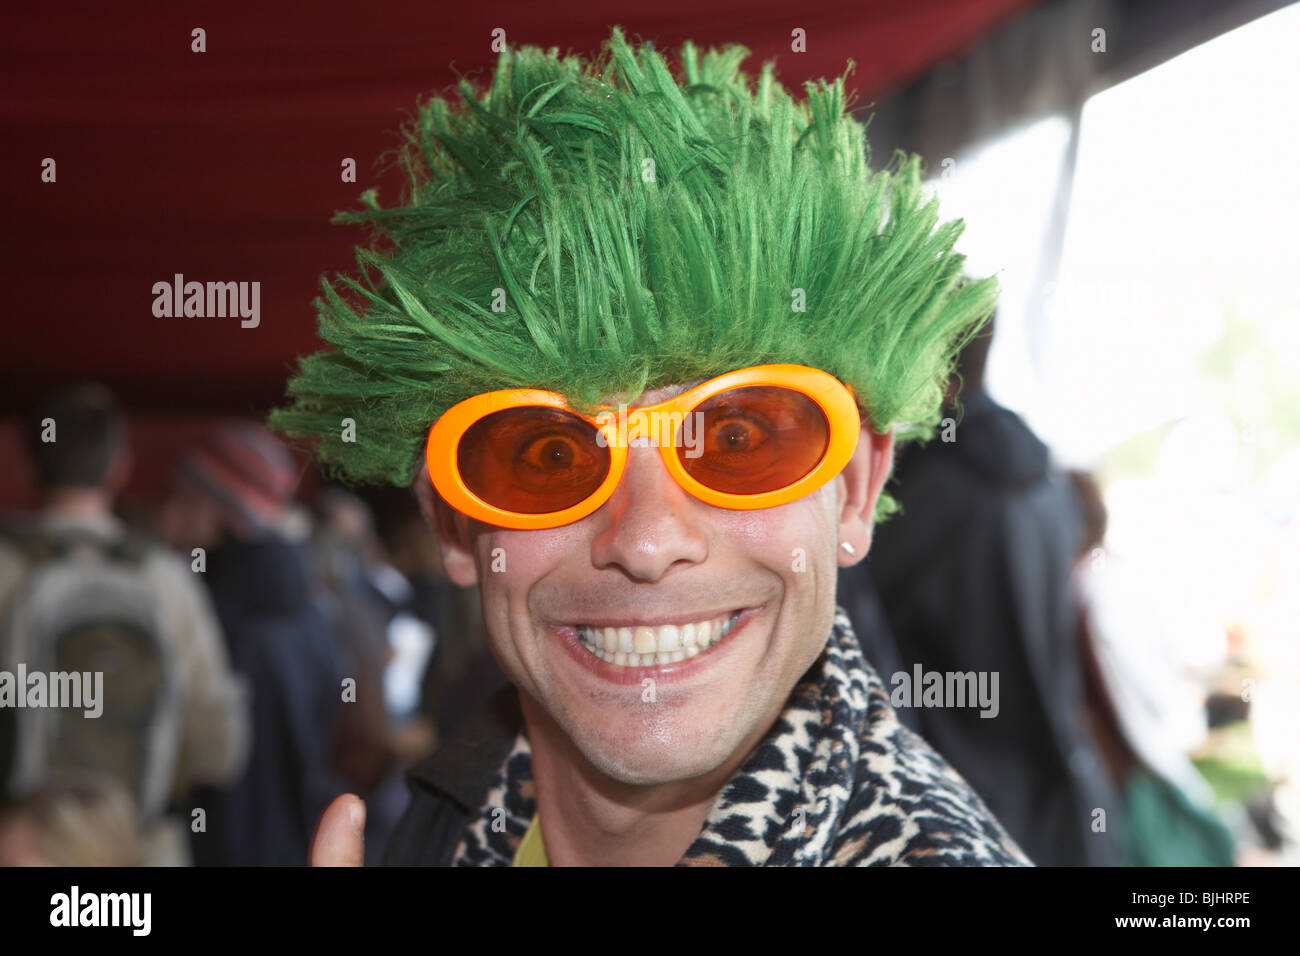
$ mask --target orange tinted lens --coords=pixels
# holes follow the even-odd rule
[[[464,484],[479,498],[500,509],[527,514],[542,514],[564,510],[586,499],[599,488],[610,468],[609,449],[598,444],[596,428],[582,419],[561,409],[533,406],[504,409],[486,416],[467,428],[457,447],[457,466]]]
[[[758,494],[788,487],[812,471],[825,455],[829,441],[829,422],[818,404],[802,392],[780,387],[756,386],[729,389],[703,402],[688,415],[675,449],[688,475],[711,489],[732,494]]]

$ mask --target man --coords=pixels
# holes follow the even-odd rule
[[[246,771],[228,787],[207,789],[195,795],[197,805],[207,810],[207,827],[191,837],[196,861],[202,865],[268,866],[305,864],[312,830],[324,807],[346,788],[330,766],[345,665],[329,615],[312,589],[305,552],[283,533],[298,476],[296,463],[280,441],[259,425],[234,421],[215,428],[178,464],[176,501],[191,518],[191,536],[206,526],[208,537],[186,541],[186,549],[198,544],[207,550],[206,582],[222,627],[232,665],[252,689],[252,744]]]
[[[901,452],[895,472],[904,513],[881,528],[868,562],[843,572],[851,588],[876,588],[902,655],[901,673],[998,674],[997,713],[978,706],[917,708],[923,737],[960,771],[1039,865],[1104,865],[1117,863],[1111,830],[1095,830],[1095,808],[1113,810],[1119,804],[1082,726],[1083,698],[1076,617],[1070,591],[1071,564],[1077,549],[1080,521],[1074,494],[1065,477],[1051,470],[1048,449],[1015,414],[995,403],[984,389],[984,375],[993,322],[963,349],[944,409],[956,425],[950,441],[937,441]]]
[[[6,540],[0,538],[0,608],[5,608],[0,638],[0,668],[13,669],[27,654],[16,649],[23,620],[30,620],[32,592],[34,573],[56,562],[65,548],[75,563],[85,550],[93,564],[80,565],[86,582],[79,592],[74,582],[63,603],[85,605],[81,628],[112,622],[118,609],[94,607],[103,594],[92,572],[116,555],[129,581],[138,581],[144,611],[158,624],[157,636],[171,660],[160,696],[162,720],[140,744],[146,760],[131,771],[107,757],[120,751],[107,746],[94,757],[100,767],[79,766],[76,758],[67,769],[105,769],[138,779],[140,786],[128,786],[147,822],[145,861],[154,865],[185,863],[189,858],[182,821],[166,816],[153,825],[153,812],[179,800],[197,785],[232,781],[244,767],[249,745],[247,687],[230,671],[217,619],[193,572],[165,547],[138,539],[113,513],[113,504],[129,477],[131,462],[124,419],[112,394],[97,386],[76,386],[51,395],[36,408],[27,423],[28,448],[43,498],[42,509]],[[26,756],[14,752],[11,766],[0,751],[0,776],[7,776],[11,791],[25,791],[40,784],[30,748]],[[107,699],[124,707],[140,673],[105,674]],[[98,717],[101,729],[129,722],[122,713]],[[17,713],[0,713],[0,721],[16,727]],[[120,655],[115,651],[99,655],[107,665]]]
[[[403,166],[412,174],[408,206],[381,210],[372,192],[365,198],[391,245],[389,255],[358,254],[381,279],[342,280],[361,312],[326,284],[320,331],[337,350],[306,358],[274,423],[291,434],[316,436],[326,469],[358,479],[411,483],[439,537],[449,578],[480,587],[489,646],[513,686],[410,775],[414,801],[389,847],[388,862],[466,865],[719,865],[1018,864],[1026,859],[960,777],[897,720],[834,599],[836,568],[866,555],[874,521],[892,509],[884,489],[895,437],[932,428],[953,351],[993,308],[994,282],[963,283],[953,244],[961,225],[936,226],[913,160],[892,176],[868,171],[862,125],[844,114],[843,81],[808,85],[808,105],[793,101],[765,66],[755,91],[738,69],[746,51],[682,49],[683,81],[648,44],[635,50],[617,27],[596,64],[528,48],[502,54],[490,89],[457,116],[435,99],[412,128]],[[314,863],[359,863],[362,805],[344,796],[324,814],[314,847]]]

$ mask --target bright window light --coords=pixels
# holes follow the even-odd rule
[[[1292,6],[1233,31],[1087,100],[1081,116],[1077,161],[1059,270],[1040,298],[1032,291],[1069,132],[1065,119],[1042,120],[963,158],[935,182],[944,217],[966,217],[969,228],[959,244],[976,275],[999,274],[1005,290],[988,375],[993,397],[1022,414],[1064,465],[1095,470],[1105,486],[1111,555],[1149,585],[1141,595],[1166,633],[1148,637],[1201,693],[1233,649],[1258,668],[1253,724],[1260,755],[1272,773],[1300,780],[1300,625],[1300,313],[1296,260],[1300,227],[1300,183],[1290,166],[1300,157],[1299,78],[1294,57],[1300,46],[1300,6]]]

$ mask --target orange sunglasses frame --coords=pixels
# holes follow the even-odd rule
[[[826,416],[829,430],[827,450],[815,467],[791,486],[755,494],[736,494],[719,491],[697,481],[686,470],[677,453],[677,435],[658,434],[660,452],[668,472],[685,491],[707,504],[734,510],[754,510],[788,503],[816,490],[840,472],[852,457],[860,434],[861,420],[851,388],[825,371],[801,365],[777,364],[738,369],[704,382],[662,403],[627,409],[627,445],[617,440],[617,418],[603,407],[596,418],[580,414],[558,393],[534,389],[505,389],[472,396],[449,409],[431,427],[426,446],[426,461],[433,486],[447,503],[469,517],[498,526],[523,530],[549,529],[575,522],[594,512],[611,497],[625,471],[628,445],[634,440],[650,438],[646,426],[652,415],[679,412],[684,420],[698,405],[720,393],[734,388],[762,386],[789,388],[811,398]],[[609,471],[604,480],[588,498],[560,511],[544,513],[519,513],[498,508],[475,495],[463,482],[457,465],[459,441],[473,424],[493,413],[512,408],[534,406],[560,408],[591,424],[597,432],[604,432],[610,455]]]

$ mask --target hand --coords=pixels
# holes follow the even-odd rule
[[[332,801],[321,816],[310,851],[310,866],[352,866],[359,867],[364,865],[364,835],[366,808],[364,802],[354,794],[343,794]]]

